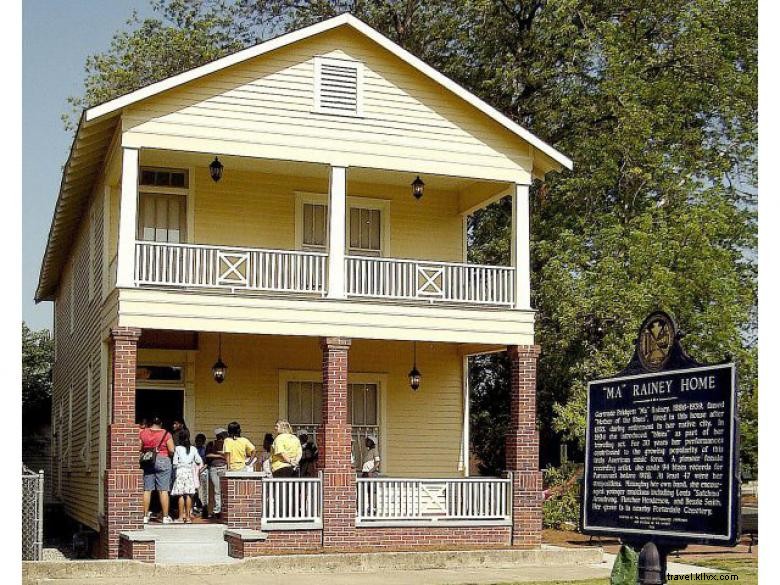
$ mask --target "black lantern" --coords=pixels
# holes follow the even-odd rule
[[[220,385],[224,380],[228,369],[226,365],[221,358],[221,332],[219,335],[219,346],[218,359],[212,367],[212,374],[215,381]]]
[[[216,155],[214,160],[209,166],[210,174],[212,179],[217,182],[222,178],[222,174],[224,166],[218,159]]]
[[[411,185],[412,187],[412,193],[414,197],[418,200],[423,196],[424,188],[424,183],[418,175]]]
[[[413,344],[413,366],[412,370],[408,374],[409,378],[409,382],[410,386],[413,391],[417,391],[419,389],[421,380],[421,372],[417,369],[416,360],[416,341]]]

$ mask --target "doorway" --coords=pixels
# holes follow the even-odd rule
[[[156,416],[160,416],[164,428],[170,431],[173,420],[183,420],[184,410],[184,390],[167,388],[137,388],[135,402],[136,424],[140,424],[145,419],[149,421]]]

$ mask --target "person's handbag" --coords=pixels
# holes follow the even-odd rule
[[[144,448],[140,455],[139,462],[141,468],[147,471],[155,469],[156,459],[159,448],[164,442],[168,435],[167,431],[163,433],[162,439],[156,447]]]

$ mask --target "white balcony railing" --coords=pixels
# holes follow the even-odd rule
[[[322,477],[320,471],[320,476],[316,478],[270,478],[262,480],[262,508],[261,529],[271,530],[278,529],[315,529],[322,528]]]
[[[510,306],[514,304],[513,268],[509,267],[371,257],[346,256],[346,269],[347,296],[409,300],[425,300],[431,302],[444,302]]]
[[[327,255],[319,252],[258,249],[204,245],[145,242],[135,242],[135,284],[222,289],[325,294]]]
[[[411,523],[488,524],[503,524],[511,522],[511,479],[490,478],[436,479],[357,478],[357,524],[362,525],[402,525]]]

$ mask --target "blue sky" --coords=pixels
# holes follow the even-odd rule
[[[68,110],[67,97],[81,94],[85,60],[88,55],[106,50],[114,32],[121,28],[135,9],[142,17],[152,15],[149,0],[25,0],[23,4],[23,171],[22,183],[23,197],[23,223],[22,316],[31,328],[52,327],[52,303],[45,302],[36,306],[33,300],[40,264],[59,187],[63,167],[73,136],[64,130],[60,115]]]

